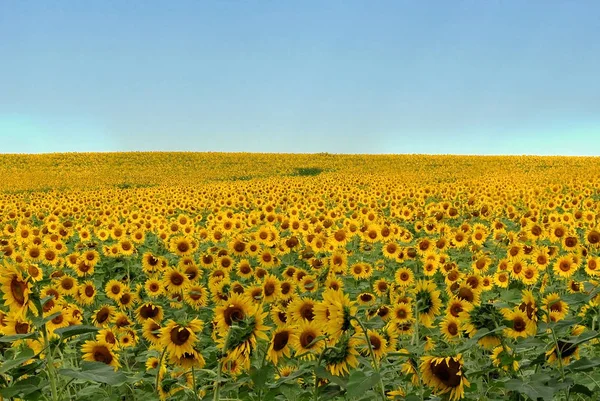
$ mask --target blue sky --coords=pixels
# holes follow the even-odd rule
[[[118,151],[155,150],[368,153],[545,154],[600,155],[600,2],[595,0],[459,1],[348,0],[308,1],[243,0],[195,1],[50,1],[28,2],[0,1],[0,152]]]

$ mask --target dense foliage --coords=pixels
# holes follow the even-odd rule
[[[1,155],[0,212],[0,398],[34,400],[220,400],[408,399],[530,400],[597,399],[600,392],[598,311],[600,162],[591,158],[289,155],[139,153],[133,154]]]

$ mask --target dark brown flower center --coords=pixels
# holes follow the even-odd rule
[[[97,313],[96,317],[96,321],[101,324],[103,323],[109,318],[110,314],[108,309],[107,308],[103,308]]]
[[[24,334],[28,333],[29,327],[29,323],[19,322],[15,324],[15,332],[18,334]]]
[[[289,339],[289,334],[291,334],[287,331],[283,331],[278,333],[273,337],[273,350],[277,352],[280,351],[286,347],[288,343]]]
[[[373,335],[369,336],[369,337],[373,350],[376,351],[380,349],[382,345],[381,339],[377,336]]]
[[[140,309],[140,316],[145,319],[152,318],[156,317],[159,313],[160,312],[159,308],[153,305],[143,305]]]
[[[103,346],[98,346],[94,348],[93,357],[95,361],[100,362],[107,364],[111,363],[113,359],[112,355],[110,351],[107,347]]]
[[[430,362],[430,367],[432,372],[435,377],[439,380],[447,387],[457,387],[460,385],[462,376],[458,374],[461,372],[461,364],[453,359],[448,360],[450,361],[442,360],[440,363]]]
[[[176,326],[171,330],[170,334],[170,338],[173,343],[179,346],[180,346],[186,343],[190,337],[191,334],[188,328],[181,328],[180,326]]]
[[[170,280],[170,281],[173,285],[177,286],[181,285],[184,281],[184,276],[176,272],[175,272],[171,275]]]
[[[306,349],[308,348],[312,348],[315,344],[310,345],[315,339],[317,334],[311,331],[305,331],[301,333],[300,338],[300,343],[302,347]]]
[[[23,306],[25,303],[25,291],[27,286],[25,282],[21,281],[18,277],[14,276],[10,283],[10,287],[12,295],[15,300],[19,305]]]
[[[245,318],[245,314],[243,310],[239,307],[234,305],[230,306],[229,306],[223,311],[224,316],[224,320],[225,322],[228,326],[232,326],[235,322],[243,320]]]
[[[526,323],[522,318],[518,317],[513,320],[513,329],[518,332],[521,332],[525,330],[526,328]]]
[[[305,319],[311,322],[314,318],[313,305],[312,303],[305,303],[303,304],[302,304],[299,311],[300,311],[300,315]]]
[[[275,291],[275,284],[271,282],[269,282],[264,285],[264,295],[267,296],[271,296]]]

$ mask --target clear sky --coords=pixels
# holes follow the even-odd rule
[[[0,0],[0,153],[25,152],[164,150],[367,153],[539,154],[600,155],[600,0],[411,1],[296,0],[58,1]]]

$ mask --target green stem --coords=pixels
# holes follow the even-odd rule
[[[553,327],[549,325],[551,324],[549,307],[547,313],[547,318],[552,336],[553,341],[555,346],[555,351],[557,355],[557,359],[561,376],[563,382],[565,381],[565,377],[564,368],[562,361],[562,353],[559,347],[557,337]],[[569,401],[570,395],[570,386],[565,388],[566,397],[566,401]]]
[[[417,353],[415,362],[416,364],[415,368],[417,376],[419,383],[419,391],[420,401],[424,401],[424,388],[420,373],[419,365],[420,349],[419,321],[420,317],[419,304],[418,300],[415,304],[415,348]]]
[[[197,388],[195,374],[195,370],[193,365],[192,364],[191,373],[192,371],[192,376],[193,390],[195,398],[199,400],[199,397],[197,392]]]
[[[51,391],[52,401],[59,401],[56,379],[56,374],[54,364],[53,352],[49,344],[48,335],[46,325],[44,325],[43,332],[44,342],[44,346],[47,350],[47,359],[48,375],[51,387]]]
[[[314,401],[318,401],[318,377],[315,370],[314,388],[313,397]],[[319,366],[320,366],[322,359],[325,354],[330,348],[330,347],[325,346],[318,359],[315,368]]]
[[[161,394],[159,392],[159,382],[160,374],[162,366],[162,361],[166,352],[167,348],[165,347],[162,352],[160,357],[158,365],[158,369],[156,379],[155,386],[157,394]]]
[[[217,369],[217,377],[214,384],[213,383],[213,388],[214,392],[213,401],[219,401],[220,399],[220,389],[221,375],[221,371],[223,367],[223,362],[220,358],[219,363]]]
[[[379,365],[374,353],[370,339],[367,330],[361,321],[355,317],[352,318],[358,323],[362,330],[364,334],[365,338],[373,364],[375,372],[379,375],[379,384],[382,400],[384,401],[386,400],[385,389],[380,372]]]

